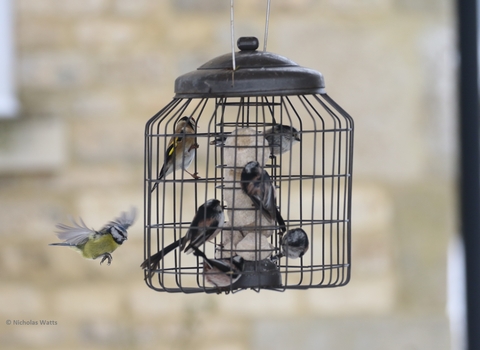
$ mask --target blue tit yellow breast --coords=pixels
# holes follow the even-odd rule
[[[78,247],[84,257],[88,259],[95,259],[102,255],[106,253],[112,253],[119,245],[114,241],[113,237],[109,234],[98,236],[90,238],[85,245]]]

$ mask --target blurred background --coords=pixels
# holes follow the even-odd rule
[[[412,349],[461,349],[461,303],[451,297],[461,292],[459,274],[449,274],[457,265],[448,263],[448,252],[455,252],[456,223],[456,40],[453,0],[272,0],[268,50],[323,73],[328,94],[355,118],[355,133],[351,283],[341,288],[278,292],[245,291],[232,295],[192,295],[156,293],[145,285],[140,264],[143,259],[143,154],[145,122],[172,99],[175,78],[230,50],[230,2],[226,0],[0,0],[4,16],[0,32],[2,75],[0,106],[0,339],[3,349],[227,349]],[[90,227],[98,229],[133,204],[140,209],[139,219],[129,231],[129,240],[114,253],[111,267],[87,260],[69,249],[47,245],[56,241],[55,224],[80,215]],[[235,0],[235,36],[257,36],[263,44],[266,0]],[[7,325],[7,320],[55,321],[56,325]]]

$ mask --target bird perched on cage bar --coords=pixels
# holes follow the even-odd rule
[[[157,269],[162,258],[167,254],[179,247],[187,254],[189,254],[206,242],[212,240],[220,231],[221,227],[223,227],[225,218],[223,208],[219,200],[215,199],[209,199],[199,207],[195,215],[185,236],[172,243],[147,259],[140,265],[144,269],[148,269],[151,271]],[[151,276],[152,272],[148,275]]]
[[[60,230],[57,234],[58,238],[65,242],[60,243],[52,243],[51,246],[66,246],[71,247],[80,252],[84,258],[91,259],[96,259],[102,256],[101,264],[107,259],[110,266],[112,259],[111,253],[117,249],[127,238],[127,229],[134,223],[136,216],[136,208],[132,207],[129,212],[122,212],[120,216],[114,220],[106,224],[103,228],[98,231],[88,228],[81,218],[79,223],[72,219],[73,226],[69,226],[64,224],[57,224],[56,227]]]
[[[165,152],[164,163],[159,173],[157,180],[161,180],[176,170],[182,169],[194,178],[198,180],[199,176],[195,173],[190,173],[187,169],[191,164],[195,157],[195,150],[199,147],[196,141],[196,123],[193,117],[189,117],[185,116],[177,121],[175,127],[175,134],[170,140]],[[158,182],[153,185],[152,192],[158,187]]]
[[[269,145],[270,149],[272,155],[278,155],[286,152],[292,149],[293,145],[301,141],[301,136],[297,129],[292,126],[279,124],[275,124],[275,125],[265,131],[263,134],[267,141]],[[232,134],[229,132],[217,137],[210,141],[209,145],[214,145],[218,147],[224,146],[226,139]]]
[[[309,241],[308,236],[305,231],[301,228],[290,229],[282,238],[281,243],[281,256],[286,256],[291,259],[297,259],[301,257],[308,251],[309,247]]]
[[[236,282],[241,276],[244,265],[244,259],[238,255],[225,259],[208,259],[204,253],[194,246],[194,255],[202,257],[204,260],[203,273],[207,282],[212,285],[218,288],[227,287]]]
[[[275,188],[268,174],[260,165],[257,161],[250,161],[244,167],[241,174],[241,187],[244,192],[252,201],[257,210],[260,210],[261,212],[268,220],[272,221],[276,220],[279,225],[282,232],[286,232],[286,227],[285,222],[278,209],[276,203],[276,197]]]
[[[264,135],[271,149],[271,154],[275,156],[286,152],[291,150],[294,144],[301,141],[300,133],[292,126],[277,124],[270,128],[265,131]]]

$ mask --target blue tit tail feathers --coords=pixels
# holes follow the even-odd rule
[[[64,246],[73,247],[77,246],[75,244],[63,242],[64,243],[50,243],[49,246]]]

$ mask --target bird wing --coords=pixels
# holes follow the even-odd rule
[[[267,172],[264,170],[261,178],[262,198],[262,210],[264,214],[268,219],[273,220],[276,215],[276,198],[275,189]]]
[[[170,157],[174,153],[175,149],[178,145],[183,139],[183,137],[179,136],[174,138],[173,138],[169,144],[166,151],[166,158]]]
[[[80,223],[77,223],[73,218],[72,220],[73,226],[62,224],[57,224],[56,227],[61,231],[57,231],[58,238],[71,245],[81,245],[87,242],[89,238],[96,233],[96,231],[87,227],[83,220],[79,218]]]
[[[126,230],[132,225],[136,218],[136,211],[137,213],[136,207],[131,207],[130,211],[128,212],[122,212],[119,217],[116,218],[105,225],[100,231],[101,232],[105,232],[109,228],[115,226],[120,226],[124,228]]]
[[[188,254],[192,252],[194,247],[200,247],[200,246],[213,238],[215,233],[218,231],[223,224],[218,218],[208,218],[204,221],[203,219],[198,223],[194,220],[186,235],[190,241],[189,245],[185,247],[184,252]],[[187,242],[185,240],[184,244]]]

